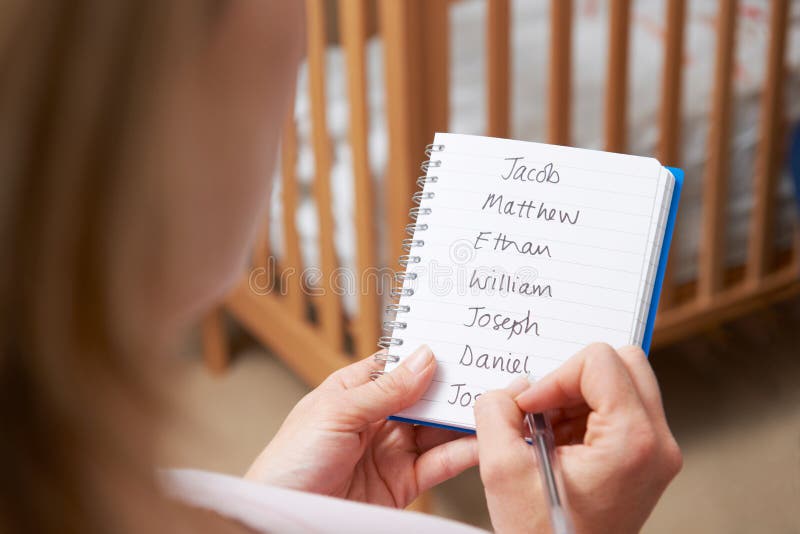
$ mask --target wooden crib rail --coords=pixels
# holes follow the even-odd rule
[[[762,100],[759,135],[761,141],[757,156],[754,180],[754,204],[750,230],[747,266],[747,282],[752,286],[758,286],[770,269],[774,260],[774,253],[771,241],[774,231],[775,198],[781,158],[780,144],[783,132],[782,123],[782,92],[788,20],[788,0],[773,0],[770,13],[769,34],[771,38],[766,62],[765,84]]]
[[[555,144],[566,145],[570,144],[571,99],[572,37],[572,12],[573,4],[572,0],[551,0],[549,85],[547,102],[548,130],[547,138],[549,143]]]
[[[347,82],[350,119],[350,144],[352,152],[355,196],[355,214],[357,270],[362,275],[354,277],[358,294],[358,313],[353,322],[354,345],[356,354],[368,354],[373,351],[380,332],[377,319],[381,314],[379,307],[377,281],[363,276],[378,264],[374,210],[375,200],[368,158],[368,121],[365,52],[365,45],[367,37],[367,0],[343,0],[340,4],[340,28],[347,66]]]
[[[717,30],[716,57],[708,149],[709,156],[704,178],[703,199],[704,205],[701,240],[702,253],[699,262],[698,297],[702,302],[710,303],[723,286],[723,265],[725,240],[726,210],[728,191],[727,182],[729,169],[730,143],[732,80],[738,2],[734,0],[719,0],[719,21]]]
[[[626,144],[627,114],[628,57],[630,34],[630,20],[631,0],[610,0],[609,15],[609,48],[607,70],[605,102],[605,150],[615,152],[624,152]]]
[[[659,160],[664,164],[670,166],[677,166],[680,159],[680,142],[682,87],[683,80],[682,71],[685,14],[686,8],[686,0],[670,0],[667,4],[665,16],[666,25],[665,30],[665,49],[664,64],[661,85],[661,98],[659,116],[660,133],[658,149]]]
[[[274,276],[294,268],[299,275],[278,283],[282,294],[257,295],[244,279],[226,301],[225,308],[311,385],[355,356],[371,353],[381,325],[379,287],[356,275],[357,311],[351,317],[344,313],[341,296],[333,290],[331,276],[337,267],[330,183],[332,156],[327,124],[325,54],[334,31],[345,58],[349,123],[348,142],[352,153],[355,200],[356,263],[358,275],[371,268],[393,267],[408,220],[407,213],[424,146],[436,130],[446,130],[449,122],[450,31],[449,12],[454,0],[307,0],[309,94],[311,105],[311,140],[315,163],[312,193],[319,213],[320,295],[308,295],[299,274],[303,268],[295,216],[300,198],[295,166],[298,150],[293,116],[288,118],[283,134],[281,168],[284,255]],[[732,100],[738,5],[737,0],[719,0],[707,169],[702,176],[687,176],[687,180],[703,180],[701,240],[696,279],[677,285],[669,268],[653,344],[662,345],[800,291],[800,239],[795,240],[793,250],[779,250],[775,240],[776,192],[782,157],[785,69],[789,0],[771,0],[769,18],[770,43],[764,60],[765,78],[759,122],[759,139],[753,182],[754,205],[749,224],[748,252],[745,263],[731,267],[725,264]],[[512,0],[484,0],[486,5],[486,91],[487,135],[502,137],[512,136]],[[665,36],[663,77],[659,99],[657,156],[664,164],[680,166],[682,87],[687,0],[665,1]],[[570,144],[574,0],[550,0],[550,41],[547,95],[528,95],[548,108],[545,141]],[[603,102],[605,147],[609,150],[626,151],[632,0],[609,0],[607,84]],[[377,7],[377,37],[381,40],[389,159],[377,189],[368,157],[369,123],[366,46],[375,25],[372,15]],[[224,331],[218,311],[203,322],[209,366],[224,367]],[[257,244],[252,267],[274,268],[274,263],[263,263],[272,246],[266,229]]]
[[[449,0],[417,0],[417,6],[414,15],[420,22],[419,42],[422,46],[420,52],[422,69],[415,69],[423,75],[418,84],[419,97],[423,111],[420,117],[420,138],[421,148],[431,142],[434,133],[438,131],[444,132],[448,131],[450,98],[450,45]],[[421,158],[418,152],[417,159]]]
[[[510,0],[487,0],[487,24],[486,28],[487,44],[487,102],[487,136],[506,138],[510,136],[510,107],[511,103],[510,74]]]
[[[306,313],[306,304],[302,278],[303,264],[301,257],[298,234],[295,217],[298,204],[298,190],[296,172],[297,142],[293,108],[286,117],[281,144],[281,192],[283,241],[285,249],[279,285],[281,288],[287,313],[296,320],[302,321]]]
[[[788,16],[788,0],[772,0],[770,4],[769,34],[770,41],[765,60],[764,88],[762,92],[757,156],[753,181],[753,206],[749,226],[748,255],[744,265],[732,267],[724,266],[727,192],[727,183],[730,166],[731,105],[738,2],[734,0],[719,0],[715,68],[708,150],[709,157],[703,179],[703,212],[697,281],[685,285],[682,293],[689,296],[678,303],[672,299],[681,288],[675,288],[673,277],[668,277],[665,289],[666,299],[656,325],[654,345],[665,344],[778,299],[800,293],[800,239],[795,239],[793,250],[777,250],[774,229],[777,183],[780,171],[783,112],[782,97]],[[685,1],[667,2],[667,37],[661,117],[662,133],[659,151],[662,160],[669,164],[678,161],[679,122],[681,73],[679,65],[682,47]]]
[[[331,157],[331,147],[326,118],[325,65],[325,54],[327,43],[324,0],[306,0],[307,18],[307,31],[309,99],[311,103],[312,141],[315,165],[313,186],[317,212],[319,219],[319,238],[320,270],[319,291],[315,298],[319,315],[319,321],[324,337],[331,346],[337,349],[343,349],[343,319],[341,302],[334,289],[334,277],[338,265],[334,239],[334,227],[330,179]]]
[[[665,51],[662,75],[659,117],[660,133],[657,151],[659,160],[666,166],[680,167],[680,149],[682,89],[683,79],[682,72],[684,29],[686,6],[686,0],[671,0],[667,5],[665,16],[666,25],[665,32]],[[675,299],[674,263],[668,263],[663,283],[660,304],[662,310],[670,307]],[[672,248],[676,249],[680,244],[676,241],[680,238],[676,232],[673,236]]]
[[[384,66],[387,104],[386,115],[388,127],[389,161],[391,162],[386,170],[386,200],[385,205],[388,243],[393,244],[389,251],[389,258],[396,257],[401,253],[400,242],[405,236],[404,227],[407,222],[413,183],[410,178],[416,175],[419,153],[414,153],[415,142],[413,121],[412,70],[409,29],[412,14],[405,0],[379,0],[379,18],[380,30],[384,45]]]

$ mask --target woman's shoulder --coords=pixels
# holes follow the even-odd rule
[[[375,533],[377,528],[382,532],[435,532],[445,534],[477,534],[486,532],[470,526],[433,516],[355,502],[260,484],[237,477],[204,471],[179,469],[162,471],[161,476],[162,484],[168,495],[191,506],[212,511],[237,521],[259,532],[328,532]]]

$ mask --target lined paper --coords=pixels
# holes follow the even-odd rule
[[[423,343],[431,347],[439,363],[433,383],[421,401],[397,416],[473,430],[474,399],[487,390],[504,387],[517,375],[529,372],[543,377],[588,343],[602,341],[612,345],[641,344],[674,182],[671,174],[655,159],[550,145],[476,136],[436,133],[434,143],[443,149],[432,154],[417,221],[428,229],[415,231],[400,305],[410,308],[394,318],[405,327],[393,329],[390,336],[402,344],[389,351],[402,359]],[[389,372],[398,363],[388,363]]]

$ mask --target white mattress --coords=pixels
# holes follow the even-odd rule
[[[684,68],[681,164],[687,174],[678,220],[678,245],[670,260],[678,264],[677,278],[689,279],[695,272],[702,208],[701,194],[711,100],[717,1],[697,0],[688,3]],[[759,99],[764,76],[764,60],[768,44],[768,2],[764,0],[740,1],[734,88],[734,110],[727,235],[727,263],[741,262],[746,252],[748,215],[752,205],[751,180],[758,135]],[[517,0],[512,2],[512,138],[544,141],[547,103],[546,93],[549,31],[549,2],[545,0]],[[628,153],[653,156],[658,137],[658,111],[663,55],[664,0],[633,1],[628,120]],[[573,36],[573,94],[572,145],[602,149],[603,101],[607,55],[607,2],[596,0],[575,1]],[[485,1],[465,0],[451,7],[451,71],[450,132],[480,134],[485,133]],[[348,143],[348,109],[345,62],[341,48],[334,46],[327,49],[327,115],[333,155],[331,174],[338,259],[345,272],[355,273],[354,199],[351,152]],[[295,111],[298,133],[297,171],[302,193],[296,216],[304,266],[318,266],[318,215],[309,189],[314,172],[306,66],[301,67]],[[379,190],[386,166],[387,146],[381,42],[375,37],[367,45],[370,167]],[[787,53],[789,71],[784,95],[800,94],[800,4],[793,2]],[[787,244],[791,238],[794,205],[791,180],[785,175],[779,184],[777,239]],[[273,197],[271,234],[275,255],[283,256],[279,185]],[[800,100],[785,98],[792,123],[800,117]],[[356,306],[355,290],[343,295],[345,310],[352,314]],[[379,208],[376,224],[382,224]]]

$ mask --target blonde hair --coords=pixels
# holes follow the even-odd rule
[[[148,345],[134,345],[119,325],[123,323],[112,297],[112,206],[125,181],[139,179],[135,162],[146,135],[147,109],[166,69],[169,52],[193,45],[219,3],[212,0],[165,1],[79,0],[38,2],[7,0],[0,5],[0,243],[5,256],[0,265],[0,453],[0,532],[146,532],[169,528],[172,507],[158,497],[152,472],[153,444],[149,422],[158,404]]]

